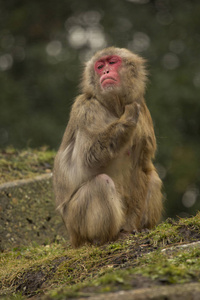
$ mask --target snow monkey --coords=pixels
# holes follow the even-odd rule
[[[54,187],[57,207],[65,223],[72,244],[75,248],[87,242],[102,244],[117,239],[121,232],[129,233],[146,228],[151,228],[157,224],[161,216],[162,204],[161,181],[152,162],[156,149],[156,142],[153,125],[150,113],[145,103],[144,96],[146,81],[145,59],[125,49],[110,47],[96,53],[86,65],[83,75],[81,94],[76,98],[71,110],[70,118],[59,149],[55,159],[54,172]]]

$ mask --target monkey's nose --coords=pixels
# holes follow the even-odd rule
[[[109,72],[109,70],[105,70],[104,73],[104,74],[108,74]]]

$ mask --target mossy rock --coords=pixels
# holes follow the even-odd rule
[[[181,299],[199,299],[200,291],[200,212],[194,217],[187,219],[180,219],[179,221],[167,220],[151,231],[127,235],[117,241],[100,246],[86,245],[78,249],[72,249],[68,242],[61,240],[53,242],[48,245],[30,245],[5,251],[0,256],[0,295],[5,299],[26,299],[34,296],[38,299],[50,300],[57,299],[71,299],[75,298],[82,299],[119,299],[150,300],[166,299],[170,300]]]
[[[52,168],[55,152],[49,152],[45,149],[41,150],[30,150],[32,149],[17,151],[12,148],[8,148],[0,153],[1,176],[0,195],[0,249],[2,250],[19,246],[27,245],[31,243],[46,244],[55,240],[60,236],[65,236],[65,229],[62,221],[60,217],[55,211],[54,198],[52,186]],[[6,183],[5,180],[12,180]]]

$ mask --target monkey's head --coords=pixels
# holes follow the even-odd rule
[[[122,96],[125,100],[125,104],[130,103],[134,101],[139,101],[143,96],[145,91],[146,79],[146,72],[144,64],[145,63],[144,59],[133,53],[127,49],[121,48],[110,47],[100,51],[95,54],[86,64],[85,70],[83,76],[82,86],[83,92],[98,99],[106,98],[113,95]]]

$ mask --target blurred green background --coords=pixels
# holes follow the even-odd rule
[[[199,97],[200,89],[200,1],[168,0],[80,0],[44,1],[7,0],[0,2],[0,148],[12,145],[18,148],[48,145],[53,149],[57,149],[67,123],[69,111],[74,98],[79,92],[78,86],[84,63],[95,51],[111,45],[128,48],[141,55],[147,59],[150,78],[146,95],[146,100],[154,121],[158,145],[158,151],[156,159],[156,166],[164,183],[165,205],[165,216],[187,216],[195,213],[200,207],[200,101]]]

